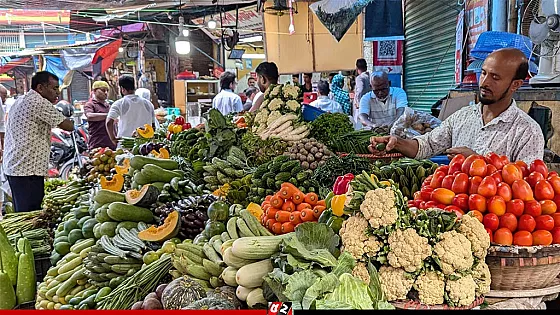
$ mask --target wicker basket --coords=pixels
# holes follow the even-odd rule
[[[560,274],[560,246],[553,245],[551,246],[533,246],[529,247],[507,246],[491,246],[486,257],[486,262],[489,268],[491,275],[491,289],[504,291],[515,290],[526,290],[547,288]]]
[[[456,307],[452,307],[445,304],[441,305],[427,305],[423,304],[418,301],[408,300],[404,301],[400,301],[390,302],[396,309],[413,310],[467,310],[472,309],[480,305],[484,302],[484,296],[479,296],[474,302],[467,306]]]

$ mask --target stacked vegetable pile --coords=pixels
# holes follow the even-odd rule
[[[0,225],[0,309],[5,310],[11,310],[17,305],[31,302],[35,299],[36,287],[36,278],[34,258],[30,242],[27,238],[22,237],[17,240],[17,246],[12,247],[3,228]]]
[[[437,209],[419,210],[414,214],[408,209],[400,192],[393,184],[389,186],[372,180],[360,205],[341,226],[340,233],[342,244],[342,251],[350,253],[358,262],[353,272],[364,280],[368,280],[367,263],[373,261],[380,265],[379,276],[383,291],[388,301],[415,300],[427,305],[469,306],[479,297],[488,292],[490,284],[490,272],[484,260],[490,243],[489,237],[481,223],[472,216],[464,216],[460,220],[455,213]],[[347,193],[348,197],[354,199],[357,187],[363,184],[357,179],[350,182],[354,190]]]
[[[369,147],[371,137],[384,135],[375,131],[361,129],[363,130],[351,131],[345,134],[341,135],[336,138],[331,140],[329,147],[333,152],[340,153],[370,154],[368,147]]]
[[[66,186],[60,186],[46,195],[43,201],[43,208],[45,212],[50,213],[49,217],[59,218],[61,215],[66,213],[71,210],[79,197],[86,195],[89,189],[85,181],[81,180],[70,181]]]
[[[354,131],[353,125],[347,115],[342,113],[323,113],[311,122],[311,137],[317,139],[317,141],[324,144],[328,147],[330,147],[331,143],[340,137],[350,132]]]
[[[35,230],[33,229],[47,228],[49,224],[56,226],[54,221],[58,220],[58,217],[54,217],[52,221],[48,222],[38,217],[45,215],[43,210],[36,210],[36,211],[13,213],[9,213],[4,216],[0,221],[0,225],[5,231],[8,237],[20,236],[20,232],[26,233]]]
[[[192,147],[195,145],[199,138],[203,138],[204,134],[203,132],[195,128],[192,128],[181,132],[173,136],[170,152],[173,156],[189,157],[187,156]]]
[[[67,184],[68,181],[64,180],[60,178],[48,178],[45,180],[44,189],[45,194],[47,194],[59,187],[64,185]]]
[[[308,139],[304,139],[293,144],[288,150],[283,154],[289,156],[291,160],[295,160],[300,161],[301,167],[305,170],[309,169],[314,170],[323,165],[327,159],[333,155],[327,147],[313,138]]]
[[[369,159],[358,157],[352,154],[343,157],[335,156],[328,158],[324,164],[319,166],[313,173],[312,179],[316,181],[324,188],[332,189],[337,177],[348,173],[359,174],[363,171],[371,172],[372,166]]]
[[[154,210],[154,214],[159,215],[159,223],[163,222],[173,211],[177,211],[180,217],[180,225],[177,236],[183,239],[193,239],[202,232],[204,231],[208,219],[207,210],[211,203],[217,199],[212,195],[203,195],[196,197],[190,197],[177,201],[169,202],[158,207]]]
[[[186,122],[184,117],[183,116],[179,116],[177,117],[176,117],[173,123],[168,124],[167,129],[167,137],[166,135],[167,140],[175,140],[176,138],[181,132],[190,130],[192,127],[190,123]]]
[[[308,127],[305,123],[301,122],[301,105],[297,100],[301,92],[300,88],[296,86],[287,84],[283,85],[272,85],[264,92],[264,100],[256,114],[252,126],[252,131],[264,140],[271,138],[279,138],[285,141],[298,141],[304,139],[310,132]]]
[[[49,233],[46,229],[42,228],[37,228],[25,232],[21,232],[17,234],[8,235],[8,238],[12,246],[16,247],[18,240],[22,237],[26,238],[30,244],[32,249],[33,256],[47,256],[51,253],[52,247],[51,248],[52,240]]]
[[[311,192],[319,193],[319,183],[311,178],[313,173],[311,170],[303,170],[299,161],[290,159],[289,156],[277,156],[273,161],[258,166],[252,176],[252,186],[249,201],[261,204],[267,195],[272,195],[279,190],[282,183],[288,182],[295,186],[304,193]]]
[[[258,166],[268,162],[278,156],[283,154],[288,146],[289,143],[278,138],[268,138],[267,140],[263,140],[257,135],[251,132],[246,132],[241,139],[241,148],[246,152],[250,153],[248,157],[248,163],[252,166]]]
[[[204,171],[203,176],[204,181],[207,183],[205,187],[211,191],[213,191],[226,184],[232,189],[228,192],[228,196],[233,203],[238,203],[245,202],[248,195],[251,175],[247,175],[247,158],[244,152],[239,148],[235,146],[231,146],[228,153],[227,157],[223,159],[215,157],[203,167]]]
[[[560,244],[560,217],[557,211],[560,195],[560,178],[556,172],[549,172],[543,161],[535,160],[528,166],[522,160],[511,163],[505,158],[489,152],[486,156],[472,155],[465,159],[462,155],[458,155],[446,166],[439,167],[432,177],[426,180],[420,192],[415,194],[414,205],[421,208],[437,207],[460,212],[469,211],[482,222],[490,235],[493,243],[504,245],[514,245],[523,246]]]
[[[318,194],[311,192],[305,194],[291,183],[286,182],[281,184],[281,189],[273,195],[267,196],[261,206],[264,211],[261,216],[261,223],[270,231],[276,235],[293,232],[298,225],[304,222],[317,221],[326,208],[326,204],[325,200],[319,200]]]
[[[404,158],[391,162],[390,164],[374,169],[374,173],[379,179],[384,180],[392,179],[398,186],[404,196],[411,200],[412,200],[415,192],[419,191],[424,181],[427,177],[435,172],[439,165],[428,160],[419,161],[412,159]]]
[[[199,137],[195,145],[190,150],[187,155],[187,158],[192,162],[197,160],[210,161],[215,157],[225,159],[228,154],[230,147],[236,144],[238,139],[237,131],[241,129],[236,129],[235,125],[229,121],[216,109],[210,109],[207,114],[207,122],[205,125],[205,130],[204,137]]]
[[[124,153],[123,149],[119,149],[114,151],[109,148],[94,148],[90,153],[91,164],[85,167],[89,169],[88,181],[93,181],[97,178],[110,175],[116,164],[116,156]]]

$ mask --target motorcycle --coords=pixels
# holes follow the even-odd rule
[[[51,148],[49,164],[49,177],[60,177],[67,180],[71,172],[77,165],[82,173],[85,170],[84,165],[88,162],[89,158],[87,150],[87,144],[89,136],[86,125],[85,123],[75,127],[74,131],[70,132],[57,128],[53,128],[51,131]]]

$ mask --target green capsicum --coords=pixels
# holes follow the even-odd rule
[[[327,222],[327,225],[330,227],[338,234],[338,233],[341,228],[344,221],[343,217],[331,216]]]

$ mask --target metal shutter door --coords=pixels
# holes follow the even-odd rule
[[[89,78],[77,71],[73,74],[72,83],[70,84],[71,96],[71,101],[88,101],[90,94],[90,88],[89,90],[90,83]]]
[[[404,87],[407,93],[409,106],[419,110],[430,111],[431,106],[438,100],[447,95],[450,89],[454,87],[455,57],[455,47],[456,21],[460,8],[457,4],[457,0],[440,0],[436,1],[414,0],[405,0],[405,41],[404,64]]]

